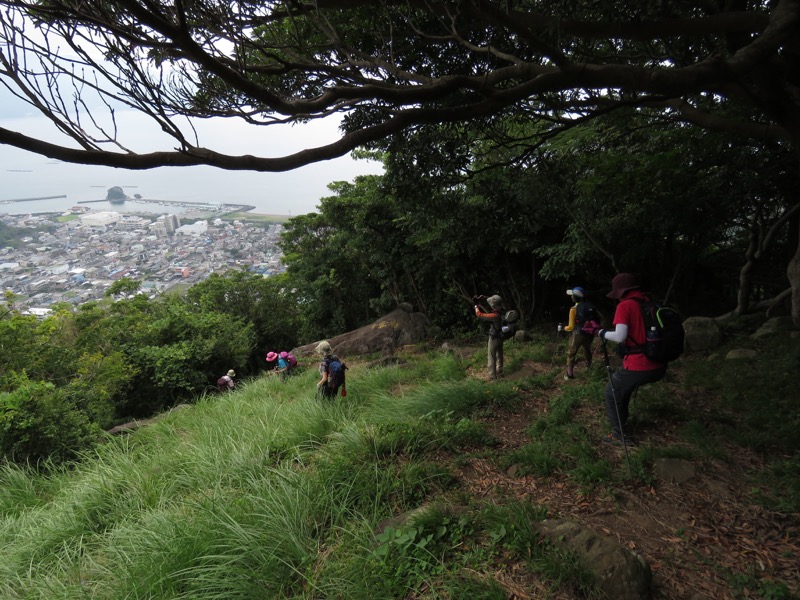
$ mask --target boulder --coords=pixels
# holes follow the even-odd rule
[[[328,339],[336,354],[343,356],[380,353],[384,356],[390,355],[394,350],[406,345],[413,345],[426,340],[435,335],[437,331],[424,313],[414,312],[411,306],[407,304],[401,304],[397,309],[378,319],[373,323],[360,328]],[[312,343],[295,348],[291,351],[298,356],[308,356],[313,354],[317,345],[321,339]]]
[[[739,360],[752,359],[758,357],[758,351],[751,349],[740,348],[730,350],[725,357],[728,360]]]
[[[722,331],[719,325],[713,318],[705,317],[690,317],[685,320],[683,324],[685,335],[685,341],[684,346],[686,352],[694,352],[711,350],[717,347],[722,341]]]
[[[629,550],[614,540],[576,522],[556,519],[542,521],[539,526],[542,534],[556,546],[577,554],[583,565],[595,574],[597,585],[607,597],[616,600],[642,600],[650,598],[652,574],[649,564],[639,555]]]
[[[784,335],[797,330],[791,317],[785,316],[769,318],[760,328],[751,335],[751,339],[759,339],[767,337],[772,337],[778,335]]]

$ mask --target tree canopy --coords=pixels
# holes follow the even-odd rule
[[[510,111],[544,123],[540,134],[549,134],[622,106],[651,106],[678,118],[763,139],[797,142],[800,131],[800,40],[800,0],[743,0],[695,4],[672,1],[649,3],[627,0],[553,2],[481,0],[436,2],[339,0],[260,2],[203,2],[71,0],[0,0],[4,12],[0,29],[0,76],[5,86],[48,117],[70,141],[54,143],[0,128],[0,142],[66,161],[141,169],[169,165],[212,165],[227,169],[281,171],[332,158],[419,125],[487,119]],[[265,126],[324,118],[337,113],[344,118],[342,136],[329,144],[278,157],[225,154],[203,145],[187,118],[230,117]],[[170,138],[173,150],[131,151],[113,116],[123,107],[144,112]],[[98,115],[104,105],[110,117]]]
[[[0,142],[66,161],[138,169],[166,166],[209,165],[232,170],[284,171],[360,149],[387,150],[392,169],[386,185],[406,227],[418,239],[460,230],[451,212],[492,196],[517,217],[513,229],[503,222],[504,250],[533,252],[546,260],[545,273],[556,274],[588,257],[576,244],[555,244],[541,237],[544,214],[555,207],[595,206],[607,225],[615,217],[627,219],[628,227],[610,228],[627,238],[642,231],[637,220],[647,214],[648,248],[614,248],[615,241],[579,219],[570,223],[567,235],[587,236],[608,265],[622,269],[624,253],[653,256],[681,249],[696,250],[706,229],[687,227],[685,216],[695,210],[698,221],[736,209],[733,203],[704,204],[703,185],[719,200],[727,167],[683,162],[660,146],[672,134],[691,144],[680,128],[662,135],[653,124],[692,124],[727,134],[728,158],[749,169],[759,165],[770,174],[775,157],[780,157],[780,183],[736,190],[749,222],[731,223],[732,231],[751,230],[748,265],[742,269],[740,308],[746,309],[751,265],[762,263],[787,223],[798,231],[798,198],[785,192],[784,173],[797,182],[800,121],[800,0],[751,0],[642,3],[634,0],[568,1],[451,0],[443,2],[338,0],[222,3],[127,0],[0,0],[0,80],[12,93],[46,115],[63,137],[58,141],[0,128]],[[645,180],[639,175],[653,161],[627,161],[624,140],[564,141],[564,145],[608,154],[606,162],[576,173],[583,180],[556,179],[557,162],[549,161],[547,177],[537,170],[545,153],[558,156],[560,149],[547,142],[601,117],[626,119],[632,114],[648,115],[653,147],[666,163]],[[234,118],[265,129],[338,116],[342,134],[334,141],[281,156],[234,155],[206,145],[196,126],[199,118]],[[510,174],[477,179],[464,191],[457,176],[425,198],[413,191],[407,173],[423,173],[438,185],[442,176],[468,175],[500,165],[520,166],[519,177],[542,188],[524,191]],[[166,137],[145,151],[135,150],[116,119],[121,108],[145,113]],[[391,257],[409,258],[403,244],[381,249],[384,292],[396,298],[401,265],[386,266]],[[800,248],[791,256],[780,256],[792,288],[793,316],[800,325]],[[413,213],[425,201],[426,211],[448,218],[423,220]],[[452,244],[438,249],[455,261],[465,253]],[[546,189],[548,206],[524,211]],[[701,179],[694,187],[675,184],[680,175]],[[349,243],[351,252],[376,251]],[[793,156],[793,167],[785,168],[785,155]],[[746,144],[756,144],[748,161]],[[403,147],[416,144],[415,156]]]

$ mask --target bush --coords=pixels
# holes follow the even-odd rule
[[[75,407],[53,384],[25,380],[13,392],[0,394],[0,451],[5,458],[20,463],[28,462],[37,463],[48,458],[56,462],[72,461],[83,451],[89,448],[99,439],[100,429],[89,420],[88,416]]]

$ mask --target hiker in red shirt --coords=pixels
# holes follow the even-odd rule
[[[598,335],[603,343],[607,341],[617,342],[623,365],[611,375],[605,389],[605,408],[612,430],[603,440],[607,442],[619,444],[626,443],[631,444],[635,443],[633,432],[628,426],[629,406],[632,393],[642,385],[659,381],[666,375],[666,364],[649,359],[642,353],[642,348],[646,340],[645,326],[640,301],[650,299],[641,290],[633,275],[629,273],[620,273],[613,278],[611,292],[606,296],[619,301],[613,320],[614,330],[599,330]]]

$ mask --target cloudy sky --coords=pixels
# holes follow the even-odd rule
[[[229,172],[209,167],[162,168],[143,171],[137,171],[63,163],[0,144],[0,200],[66,195],[71,202],[104,198],[108,188],[121,185],[130,196],[136,192],[149,199],[184,200],[231,203],[242,202],[254,205],[259,213],[296,215],[315,211],[320,198],[331,194],[326,185],[334,181],[352,181],[356,175],[382,172],[382,165],[371,161],[354,161],[348,156],[307,166],[290,172],[280,173]],[[308,147],[318,146],[337,138],[337,123],[332,121],[292,127],[253,127],[229,119],[205,121],[198,125],[202,143],[212,149],[233,154],[251,154],[265,156],[279,156]],[[46,119],[33,113],[31,108],[14,99],[0,85],[0,127],[55,141]],[[130,112],[117,114],[120,129],[128,141],[127,145],[138,151],[165,150],[171,147],[157,147],[159,134],[144,116]]]

